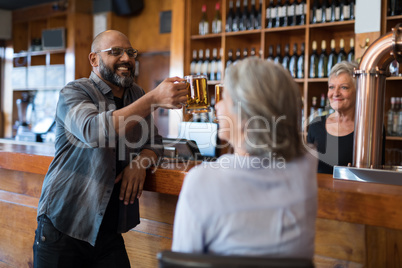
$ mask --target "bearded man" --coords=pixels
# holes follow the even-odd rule
[[[93,69],[89,78],[82,78],[68,83],[60,92],[56,113],[56,129],[55,156],[44,179],[37,215],[38,224],[33,248],[34,256],[34,267],[131,267],[121,233],[126,232],[139,223],[139,210],[138,199],[141,195],[147,168],[157,163],[163,152],[162,139],[153,123],[151,112],[158,107],[169,108],[181,108],[181,104],[186,102],[186,86],[182,78],[174,77],[168,78],[147,94],[134,82],[135,61],[138,52],[132,46],[128,38],[119,31],[109,30],[97,35],[92,43],[89,61]]]

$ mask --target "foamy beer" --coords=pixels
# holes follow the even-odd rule
[[[184,77],[187,82],[187,88],[188,94],[187,93],[186,113],[200,113],[209,112],[210,108],[209,95],[208,93],[207,78],[205,75],[189,75]]]

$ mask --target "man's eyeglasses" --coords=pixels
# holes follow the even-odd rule
[[[121,57],[124,53],[125,52],[127,53],[128,57],[136,59],[134,58],[136,58],[138,54],[138,50],[131,48],[123,49],[125,48],[117,47],[110,47],[112,48],[104,49],[99,51],[95,51],[95,53],[104,52],[108,52],[113,56],[117,57]]]

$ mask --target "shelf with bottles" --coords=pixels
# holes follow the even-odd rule
[[[353,21],[355,18],[355,0],[334,0],[336,1],[324,0],[321,1],[317,0],[310,0],[310,25],[317,25],[336,22],[341,21]]]

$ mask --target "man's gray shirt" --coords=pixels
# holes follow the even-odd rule
[[[45,214],[59,231],[74,238],[86,241],[94,246],[102,220],[112,192],[116,175],[116,157],[127,166],[135,156],[143,149],[152,149],[159,157],[163,154],[162,139],[154,125],[151,114],[144,119],[134,116],[121,121],[120,125],[124,124],[129,120],[138,120],[138,124],[123,135],[118,136],[113,126],[112,113],[116,108],[111,88],[92,71],[90,78],[82,78],[69,83],[61,90],[56,112],[56,131],[55,156],[45,177],[38,207],[38,216]],[[125,232],[138,225],[137,221],[133,222],[128,215],[132,212],[129,205],[123,210],[119,211],[119,219],[126,219],[119,222],[118,231]],[[128,105],[143,96],[145,92],[135,83],[131,88],[126,89],[123,96],[124,106]],[[119,144],[119,156],[116,156],[116,144]]]

